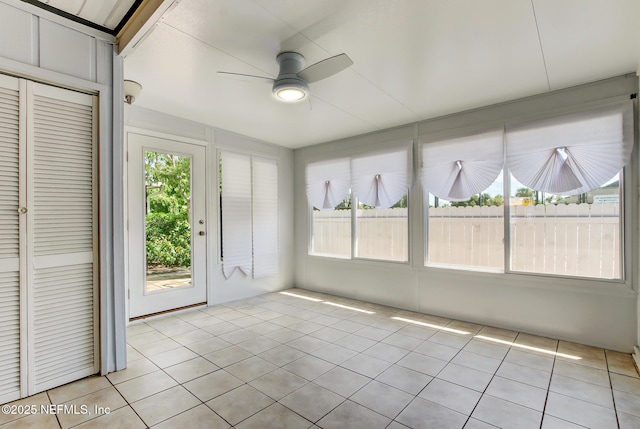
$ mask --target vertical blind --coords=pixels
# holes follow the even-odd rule
[[[278,172],[277,161],[224,151],[221,153],[222,167],[222,196],[221,200],[223,272],[227,280],[237,270],[255,278],[277,275],[279,271],[278,240]]]
[[[222,152],[221,156],[222,160],[222,195],[221,199],[222,213],[223,272],[227,280],[237,269],[250,276],[252,268],[252,245],[251,162],[250,156],[231,152]]]
[[[498,176],[503,167],[503,130],[502,129],[475,135],[427,143],[422,146],[422,154],[423,164],[420,174],[423,189],[440,198],[450,201],[464,201],[488,188]]]
[[[253,157],[253,164],[253,258],[254,262],[253,273],[254,278],[277,275],[279,271],[278,246],[278,171],[276,161]]]

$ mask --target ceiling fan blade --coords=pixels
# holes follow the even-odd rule
[[[239,73],[219,71],[218,70],[217,75],[224,78],[239,80],[244,81],[257,82],[261,81],[265,83],[273,84],[274,80],[273,78],[262,76],[252,75]]]
[[[343,53],[326,59],[313,64],[299,72],[297,75],[309,83],[313,83],[331,76],[345,69],[353,64],[353,62],[349,57],[349,56]]]

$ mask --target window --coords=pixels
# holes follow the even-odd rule
[[[307,196],[312,209],[312,233],[309,250],[312,255],[346,258],[356,257],[360,258],[397,261],[408,261],[408,193],[411,159],[409,145],[403,148],[351,158],[345,158],[307,164],[306,181]],[[358,210],[351,210],[355,204]]]
[[[451,268],[483,270],[497,270],[502,271],[504,267],[504,205],[502,172],[498,178],[485,190],[464,201],[447,201],[429,194],[428,218],[427,265]]]
[[[422,147],[422,159],[421,180],[424,190],[428,192],[427,241],[427,265],[480,270],[504,270],[504,209],[502,167],[503,163],[503,129],[474,135],[425,143]]]
[[[524,186],[511,176],[511,194],[510,203],[511,223],[511,270],[519,272],[615,279],[622,279],[621,242],[621,173],[617,175],[602,186],[585,193],[565,196],[536,191]]]
[[[352,175],[352,190],[358,202],[358,209],[356,213],[356,240],[354,248],[356,257],[361,258],[397,261],[408,261],[408,195],[410,164],[411,158],[407,149],[387,152],[370,154],[351,159]]]
[[[255,278],[278,274],[279,262],[278,258],[277,175],[277,162],[273,160],[225,151],[220,153],[220,191],[222,236],[223,272],[227,279],[237,270]]]
[[[622,189],[623,166],[628,163],[633,145],[633,111],[631,102],[602,107],[596,110],[542,120],[511,128],[506,134],[507,162],[511,173],[510,222],[511,247],[510,266],[511,271],[613,279],[622,279]]]
[[[350,193],[351,179],[350,158],[332,160],[312,163],[306,167],[306,191],[308,200],[313,209],[312,214],[312,235],[309,252],[314,255],[343,258],[351,258],[351,197]]]
[[[427,219],[427,265],[463,269],[502,271],[609,279],[623,279],[623,168],[629,161],[633,143],[633,110],[631,102],[607,105],[587,111],[538,120],[500,130],[453,139],[423,142],[422,155],[421,182],[428,198]],[[504,195],[508,195],[507,203],[509,241],[504,241]]]
[[[356,228],[356,257],[370,259],[397,261],[408,261],[408,193],[405,193],[394,206],[384,209],[378,209],[359,202],[356,217],[357,221]]]
[[[321,256],[344,258],[351,258],[351,224],[352,220],[351,199],[350,193],[332,210],[320,210],[314,207],[312,214],[312,229],[313,233],[311,241],[310,254]]]

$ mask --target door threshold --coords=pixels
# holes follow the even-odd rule
[[[184,311],[193,309],[197,307],[206,307],[208,302],[202,302],[200,303],[192,304],[190,305],[153,313],[145,315],[133,317],[129,319],[129,322],[138,321],[143,319],[147,319],[165,315]]]

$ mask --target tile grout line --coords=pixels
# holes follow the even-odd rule
[[[496,369],[492,375],[491,378],[482,392],[480,397],[471,411],[468,416],[463,427],[467,425],[473,414],[477,408],[478,405],[486,393],[487,390],[497,373],[500,368],[504,362],[507,355],[511,349],[512,345],[509,345],[507,352],[503,357],[500,364]],[[512,343],[517,339],[517,336],[521,333],[518,333],[514,339]],[[491,423],[485,422],[483,420],[479,420],[491,425]],[[452,360],[456,357],[454,356]]]
[[[316,420],[316,423],[334,412],[339,407],[343,406],[348,401],[357,404],[360,407],[391,420],[387,426],[399,421],[396,420],[431,385],[434,379],[438,377],[450,363],[463,351],[498,360],[493,356],[497,354],[490,349],[482,353],[466,349],[474,339],[474,334],[469,332],[470,337],[460,346],[448,360],[440,359],[430,355],[424,355],[424,356],[443,361],[445,366],[436,372],[436,375],[434,376],[418,371],[420,373],[432,378],[416,394],[405,391],[404,389],[388,384],[375,378],[394,366],[414,370],[397,363],[412,353],[423,356],[423,353],[414,350],[431,339],[433,336],[443,332],[442,327],[427,337],[408,335],[401,330],[411,325],[405,323],[399,326],[395,324],[386,324],[385,320],[394,315],[402,315],[399,309],[387,310],[386,307],[371,307],[363,304],[363,308],[375,310],[378,314],[370,318],[358,314],[348,314],[343,310],[320,313],[316,311],[312,304],[303,306],[288,304],[288,307],[284,308],[281,307],[287,304],[280,305],[280,311],[274,310],[276,304],[281,302],[277,300],[266,300],[260,303],[241,305],[232,307],[223,306],[226,310],[215,314],[222,314],[233,311],[243,314],[244,316],[235,317],[232,313],[226,317],[234,317],[229,320],[220,319],[213,314],[203,317],[211,316],[220,321],[211,325],[206,325],[202,327],[193,324],[178,317],[178,319],[193,328],[181,333],[182,325],[175,329],[170,329],[170,322],[158,325],[162,331],[154,326],[146,324],[150,329],[129,338],[135,338],[138,335],[143,335],[153,332],[160,334],[161,339],[145,342],[135,347],[127,343],[141,358],[149,362],[177,385],[138,399],[135,402],[151,397],[152,396],[161,393],[173,388],[179,386],[191,395],[198,399],[197,404],[154,424],[159,424],[191,411],[203,404],[209,410],[223,421],[230,425],[230,423],[206,404],[206,402],[198,397],[184,385],[190,382],[222,370],[226,371],[226,368],[254,357],[264,360],[274,367],[267,372],[222,394],[219,394],[210,400],[221,396],[242,387],[250,387],[270,398],[273,402],[267,406],[247,416],[243,415],[237,425],[277,403],[293,414],[307,421],[311,421],[280,402],[283,399],[277,400],[268,394],[250,384],[254,381],[278,370],[287,371],[284,367],[307,356],[332,365],[332,369],[324,372],[312,380],[305,379],[305,384],[290,392],[286,395],[283,398],[295,393],[297,391],[311,384],[317,385],[314,381],[335,368],[341,368],[367,378],[366,383],[347,396],[334,392],[331,389],[324,388],[331,392],[337,394],[343,399],[334,407]],[[200,349],[204,349],[204,342],[210,339],[218,339],[221,334],[214,334],[203,328],[221,323],[233,325],[234,329],[226,333],[239,331],[250,331],[255,339],[269,338],[274,342],[266,350],[246,349],[238,344],[242,344],[244,341],[235,342],[215,350],[212,353],[219,350],[235,347],[245,351],[250,355],[235,362],[222,366],[204,357],[205,354],[198,353],[192,348],[194,344],[202,342],[203,346]],[[370,407],[372,404],[364,405],[351,399],[354,395],[371,385],[373,380],[391,388],[407,393],[411,396],[408,403],[392,418],[380,413],[373,408]],[[384,358],[382,359],[388,366],[379,374],[373,377],[365,375],[344,366],[343,363],[358,356],[373,358],[372,359],[381,359],[375,354],[371,355],[365,352],[381,345],[395,347],[405,352],[401,358],[392,362]],[[196,356],[186,359],[185,361],[177,362],[169,366],[162,368],[150,359],[157,354],[165,352],[154,353],[148,356],[137,348],[146,349],[142,346],[153,343],[156,341],[160,342],[168,339],[176,342],[178,346],[195,353]],[[349,336],[361,337],[372,343],[365,343],[360,345],[366,345],[364,349],[355,350],[348,347],[345,348],[356,354],[338,364],[312,353],[325,347],[334,345],[338,347],[345,347],[335,342]],[[212,371],[198,376],[182,383],[168,373],[166,369],[194,360],[199,357],[212,364],[215,369]],[[505,348],[508,350],[503,355],[497,368],[491,373],[491,377],[481,393],[472,410],[468,414],[464,423],[466,425],[469,424],[473,414],[484,396],[492,396],[487,394],[488,388],[497,377],[503,377],[496,375],[505,362],[511,362],[505,359],[511,351],[516,349],[513,347],[520,335],[524,333],[517,332],[514,340]],[[288,347],[300,353],[304,354],[290,362],[284,364],[275,363],[259,355],[279,347]],[[550,386],[556,369],[559,362],[557,354],[560,349],[560,342],[556,339],[555,352],[551,366],[551,373],[547,385],[540,425],[542,428],[551,391]],[[327,344],[315,349],[310,352],[288,345],[297,339],[301,338],[315,339]],[[620,427],[620,422],[614,394],[612,374],[609,367],[615,363],[604,348],[608,384],[613,397],[613,410],[616,416],[616,423]],[[410,347],[408,343],[398,343],[403,345],[401,348],[394,344],[383,342],[393,335],[404,335],[421,341],[414,347]],[[276,340],[266,336],[271,332],[277,332],[284,329],[291,329],[292,331],[300,334],[300,336],[282,343],[281,340]],[[303,331],[291,328],[291,324],[285,323],[285,319],[281,319],[284,324],[273,323],[272,321],[274,318],[262,319],[256,315],[269,311],[269,312],[279,313],[281,315],[276,317],[288,317],[294,325],[301,324],[297,327]],[[313,335],[313,334],[327,328],[337,329],[345,334],[341,338],[332,339],[331,335],[324,339]],[[210,334],[212,336],[200,341],[187,341],[193,339],[190,337],[184,337],[183,340],[188,342],[185,344],[175,339],[184,334],[194,333],[196,339],[200,332]],[[114,382],[106,376],[110,387],[113,387],[124,400],[125,404],[133,410],[137,418],[146,425],[142,418],[124,396]],[[354,327],[360,325],[362,326],[353,332],[332,327],[342,322],[350,322],[358,325],[345,325],[345,327]],[[269,324],[276,328],[275,331],[270,331],[267,329],[255,331],[250,328],[259,324]],[[240,324],[245,324],[252,321],[248,319],[241,322],[238,325],[232,322],[246,317],[253,317],[262,321],[242,327]],[[391,353],[391,355],[383,354],[388,357],[395,357],[397,351],[393,349],[384,350],[383,348],[374,352],[381,356],[380,353]],[[321,317],[333,317],[338,320],[333,320],[330,324],[320,323],[312,320]],[[159,374],[154,369],[152,372],[121,381],[118,385],[155,373]],[[336,298],[331,299],[337,302],[358,306],[358,301],[343,300]],[[537,411],[525,405],[505,399],[504,401]],[[479,371],[476,366],[473,366],[471,364],[462,366]],[[458,413],[465,414],[444,405],[436,404]],[[48,402],[51,403],[50,389],[46,391]],[[449,326],[456,321],[452,320],[446,323],[441,323],[443,326]],[[448,382],[471,390],[476,390],[457,383]],[[483,324],[475,334],[479,335],[483,328],[487,327]],[[174,334],[169,335],[163,331],[178,332]],[[86,421],[91,421],[104,415],[96,416]],[[58,417],[56,416],[59,427],[63,427]],[[191,376],[198,373],[199,371],[188,372]],[[319,327],[309,333],[308,330],[314,328],[314,325]],[[148,350],[159,349],[160,344],[154,348],[148,348]],[[527,382],[517,382],[532,386]],[[332,358],[325,353],[324,354],[327,358]],[[270,307],[262,307],[262,305],[269,305]],[[144,341],[144,338],[140,338],[139,341]],[[380,338],[383,333],[387,334]],[[329,322],[331,319],[324,319]],[[238,340],[240,337],[236,337],[235,340]],[[445,346],[446,344],[436,343]],[[512,362],[519,365],[519,362]],[[585,381],[579,378],[576,380]],[[427,398],[420,398],[429,401]],[[263,309],[258,311],[258,307]],[[368,329],[369,332],[363,332]],[[168,350],[170,352],[175,349]],[[124,408],[124,406],[116,409]],[[560,420],[566,421],[564,418]],[[259,351],[256,353],[253,350]],[[473,329],[466,329],[470,331]],[[198,320],[198,318],[192,320]]]
[[[62,429],[62,424],[60,421],[58,414],[56,412],[55,417],[57,422],[60,429]],[[46,395],[48,399],[50,404],[54,403],[53,402],[49,394],[50,390],[47,390],[46,393]]]
[[[177,386],[181,386],[197,399],[201,402],[200,403],[177,414],[169,417],[166,419],[156,423],[159,424],[172,418],[187,412],[201,405],[203,405],[210,409],[202,400],[194,395],[181,383],[168,373],[165,370],[165,368],[161,368],[140,351],[135,348],[136,347],[129,345],[133,348],[139,353],[146,359],[150,361],[153,365],[157,366],[159,371],[161,371],[177,383],[177,385],[168,388],[152,394],[143,398],[138,399],[142,400],[152,396],[166,391],[172,388]],[[128,401],[111,380],[105,377],[111,384],[124,400],[126,403],[138,417],[145,425],[145,426],[150,427],[145,421],[139,414],[132,405],[132,403]],[[152,373],[157,371],[153,371],[147,374],[143,374],[137,377],[134,377],[128,380],[123,381],[122,383],[130,381]],[[160,333],[164,335],[171,340],[171,337],[159,331],[155,328],[153,326],[149,325],[145,322],[143,323]],[[213,410],[210,410],[226,422],[232,427],[234,426],[231,424]],[[190,349],[189,349],[198,355],[198,357],[202,357],[200,354]],[[187,361],[192,360],[197,358],[193,358],[187,360]],[[185,345],[181,344],[181,346],[187,348]],[[196,329],[201,330],[201,328],[195,327]],[[177,365],[183,362],[181,362],[174,364]],[[201,378],[199,377],[195,377],[194,379]],[[171,365],[170,367],[175,365]],[[221,369],[220,367],[217,369]],[[187,323],[189,322],[184,321]],[[136,402],[138,401],[133,401]]]
[[[557,354],[559,349],[559,340],[558,342],[557,340],[556,345],[555,353],[553,357],[553,362],[551,367],[551,371],[548,384],[547,387],[545,397],[545,401],[543,406],[542,417],[540,424],[540,429],[542,429],[542,427],[546,414],[546,408],[549,396],[551,383],[553,378],[556,361]]]
[[[105,377],[116,391],[123,399],[127,405],[134,413],[143,423],[147,428],[150,427],[145,421],[138,413],[135,409],[131,404],[117,388],[113,382],[106,377]]]
[[[620,428],[620,424],[617,407],[616,402],[613,385],[611,378],[611,372],[609,366],[609,359],[608,355],[605,350],[604,352],[605,356],[605,361],[607,370],[607,374],[612,397],[613,408],[616,419],[616,421],[618,428]]]

